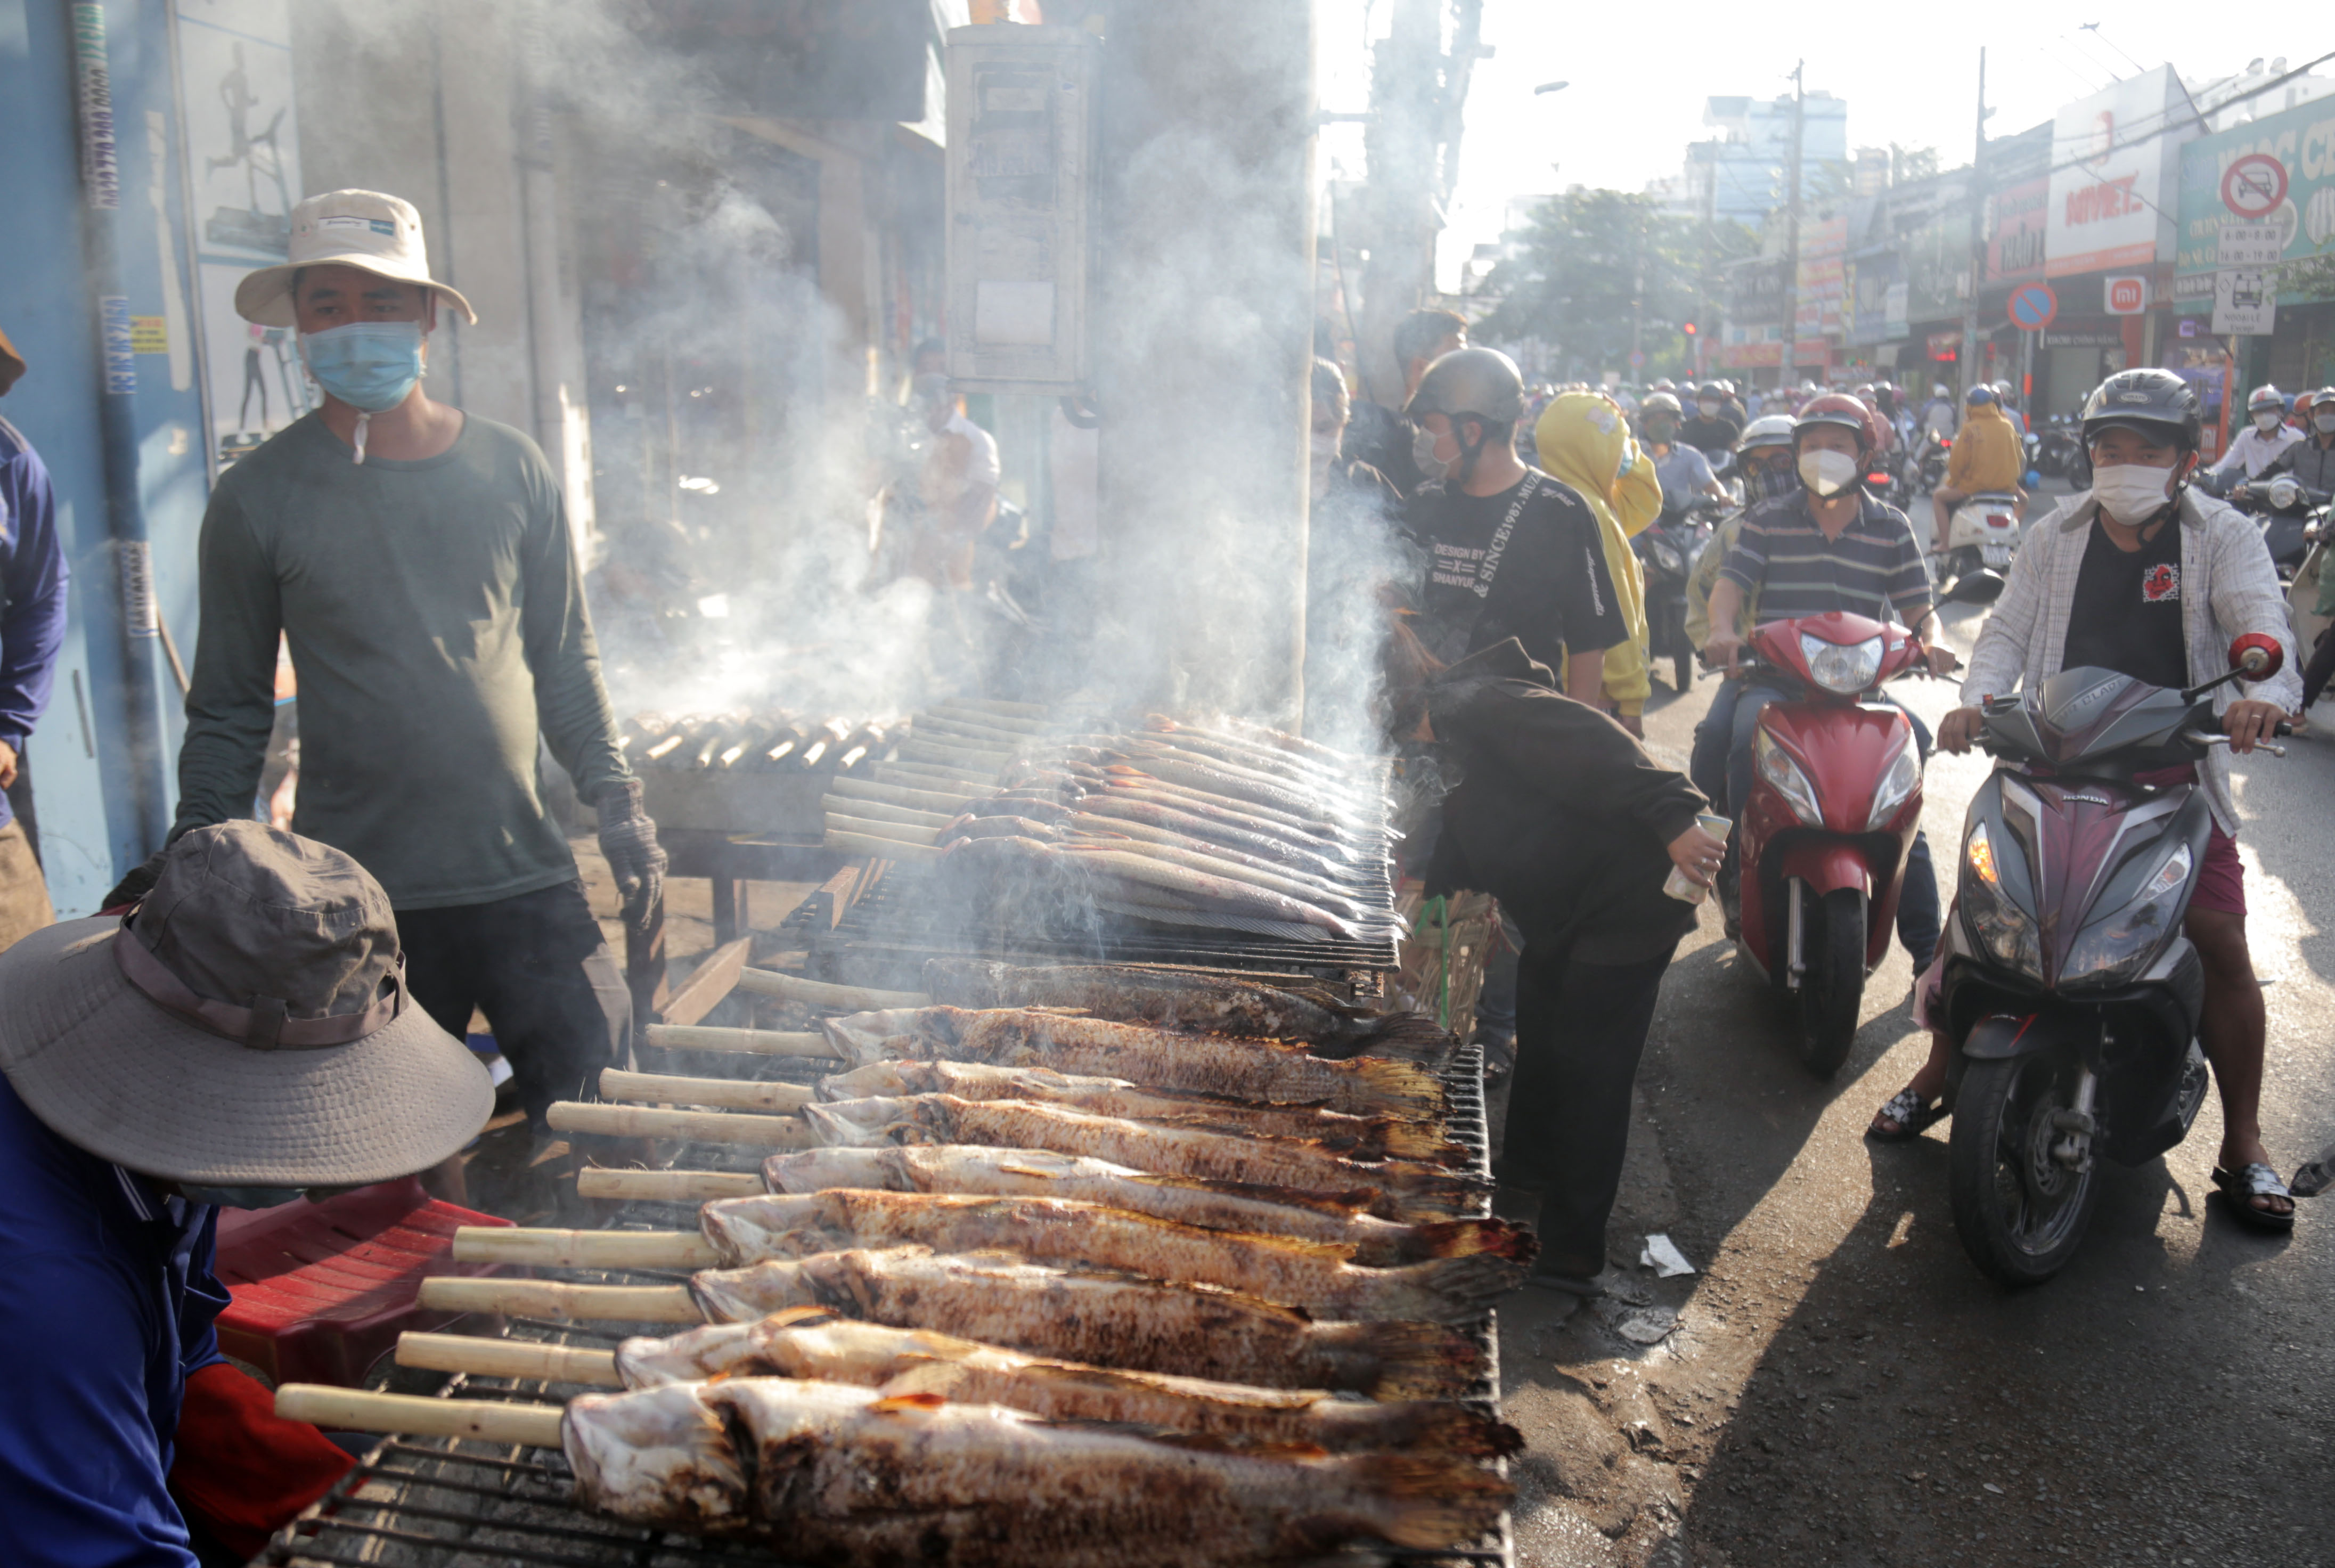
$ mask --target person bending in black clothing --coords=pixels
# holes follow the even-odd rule
[[[1667,967],[1678,941],[1696,924],[1696,909],[1662,891],[1672,866],[1705,886],[1721,861],[1725,843],[1697,822],[1708,801],[1681,774],[1660,766],[1618,722],[1558,693],[1552,674],[1512,636],[1446,669],[1400,629],[1389,659],[1396,725],[1450,753],[1462,780],[1443,802],[1441,828],[1425,882],[1429,897],[1465,888],[1489,893],[1521,930],[1515,1070],[1497,1176],[1504,1186],[1543,1195],[1535,1283],[1585,1297],[1602,1294],[1608,1225],[1626,1149],[1631,1091]]]
[[[1449,664],[1509,637],[1517,638],[1527,656],[1552,667],[1565,665],[1565,690],[1582,702],[1602,710],[1603,651],[1629,636],[1607,568],[1597,519],[1584,500],[1566,484],[1521,463],[1514,450],[1512,432],[1525,407],[1522,377],[1507,356],[1488,349],[1465,349],[1442,357],[1424,376],[1405,411],[1431,438],[1430,466],[1441,471],[1413,496],[1406,508],[1405,528],[1425,557],[1419,636],[1434,658]]]

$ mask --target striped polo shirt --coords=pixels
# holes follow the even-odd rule
[[[1746,512],[1736,542],[1725,559],[1721,574],[1749,595],[1757,593],[1759,618],[1764,622],[1845,611],[1886,623],[1894,618],[1910,628],[1934,602],[1926,564],[1905,516],[1895,508],[1860,493],[1860,513],[1836,539],[1826,539],[1816,523],[1804,491],[1797,491],[1759,502]]]

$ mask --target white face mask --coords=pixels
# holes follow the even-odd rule
[[[2253,421],[2256,429],[2263,434],[2273,433],[2283,421],[2278,413],[2266,411],[2254,415]]]
[[[2130,463],[2095,469],[2091,495],[2113,519],[2127,526],[2137,526],[2155,515],[2169,498],[2173,469]]]
[[[2335,412],[2326,413],[2314,412],[2312,421],[2314,429],[2322,433],[2335,432]]]
[[[1858,470],[1857,459],[1848,454],[1824,449],[1811,449],[1799,453],[1797,469],[1804,484],[1819,498],[1830,498],[1856,480]]]
[[[1697,402],[1698,412],[1706,419],[1714,418],[1720,412],[1722,405],[1718,401],[1706,400]]]
[[[1439,438],[1435,433],[1422,426],[1414,432],[1412,454],[1415,463],[1426,479],[1432,479],[1447,477],[1447,465],[1435,453]]]

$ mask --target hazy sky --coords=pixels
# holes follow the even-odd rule
[[[1570,5],[1553,0],[1485,0],[1483,36],[1497,53],[1477,65],[1468,102],[1459,193],[1444,247],[1447,274],[1474,244],[1497,238],[1507,198],[1580,184],[1633,190],[1680,169],[1686,143],[1710,134],[1700,120],[1709,95],[1783,93],[1796,59],[1806,58],[1806,85],[1846,100],[1849,146],[1936,146],[1943,167],[1968,161],[1973,147],[1979,47],[1986,47],[1990,131],[1999,136],[2048,120],[2060,104],[2168,60],[2192,81],[2235,73],[2257,56],[2288,56],[2290,69],[2335,47],[2335,15],[2306,5],[2205,11],[2171,5],[2111,5],[2097,0],[1956,0],[1936,5],[1797,5],[1775,3]],[[1368,106],[1368,38],[1384,35],[1390,0],[1318,0],[1323,51],[1322,102],[1332,112]],[[1361,172],[1360,127],[1333,126],[1325,133],[1323,160]],[[1536,97],[1531,89],[1552,79],[1570,81],[1565,92]]]

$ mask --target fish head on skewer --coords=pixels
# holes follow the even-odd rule
[[[750,1525],[751,1515],[748,1477],[727,1434],[726,1413],[706,1403],[704,1382],[672,1382],[627,1393],[582,1395],[570,1401],[562,1426],[563,1448],[575,1478],[577,1497],[586,1506],[613,1517],[714,1534],[734,1533]]]
[[[845,1146],[923,1141],[923,1130],[918,1117],[919,1100],[872,1096],[867,1099],[805,1106],[801,1113],[817,1138],[826,1144]]]

